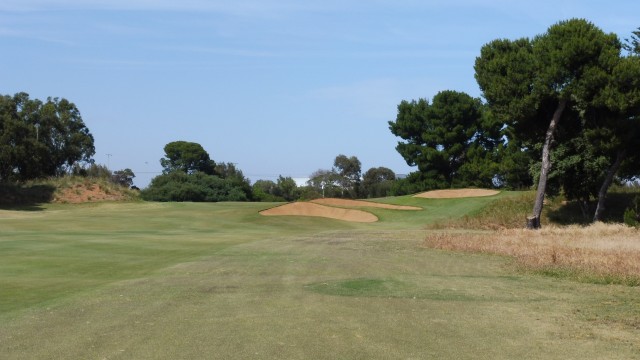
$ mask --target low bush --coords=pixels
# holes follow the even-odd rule
[[[204,174],[200,172],[192,174],[187,174],[183,172],[173,172],[171,173],[162,175],[155,177],[147,188],[141,191],[141,195],[144,200],[165,202],[172,201],[182,202],[182,201],[205,202],[232,201],[247,201],[250,197],[245,188],[241,186],[233,179],[223,179],[217,176]]]

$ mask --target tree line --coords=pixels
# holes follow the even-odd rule
[[[554,24],[542,35],[514,40],[498,39],[484,45],[475,63],[475,77],[480,87],[484,101],[456,91],[442,91],[436,95],[431,103],[424,99],[400,102],[396,120],[389,122],[391,132],[402,139],[396,149],[410,166],[417,166],[419,170],[408,177],[408,190],[470,186],[513,188],[536,186],[536,199],[527,225],[538,229],[545,195],[564,194],[568,200],[577,200],[586,215],[590,212],[594,221],[602,220],[607,192],[614,181],[623,182],[636,179],[640,171],[640,162],[637,154],[640,105],[640,29],[623,42],[613,33],[606,33],[587,20],[572,19]]]
[[[331,169],[320,169],[311,174],[306,186],[298,186],[292,178],[280,176],[277,181],[259,180],[253,185],[233,163],[215,163],[200,144],[177,140],[164,146],[165,156],[160,160],[163,170],[142,193],[144,199],[163,201],[289,201],[319,197],[365,198],[407,194],[434,189],[458,187],[488,187],[510,189],[537,188],[529,226],[538,229],[545,196],[562,193],[569,200],[575,200],[594,221],[602,219],[608,191],[612,184],[636,180],[640,172],[639,144],[640,84],[640,28],[623,41],[584,19],[572,19],[553,24],[546,32],[531,38],[497,39],[482,46],[474,65],[475,77],[481,91],[481,99],[453,90],[442,90],[431,99],[405,100],[398,105],[396,120],[387,122],[391,133],[400,138],[396,150],[415,171],[401,180],[387,167],[371,168],[363,174],[360,161],[355,156],[337,155]],[[96,165],[92,157],[95,152],[93,137],[73,103],[61,98],[32,99],[25,92],[0,97],[0,182],[23,182],[31,179],[69,174],[107,173],[112,181],[131,186],[134,175],[130,168],[113,172]]]
[[[369,169],[363,176],[361,172],[361,162],[354,156],[339,155],[335,158],[333,167],[329,170],[322,169],[311,174],[306,186],[299,186],[293,178],[280,175],[276,181],[266,180],[257,180],[253,185],[233,163],[216,163],[199,143],[185,141],[173,141],[164,146],[165,157],[159,160],[163,168],[163,174],[153,178],[149,186],[141,191],[143,199],[153,201],[287,201],[306,200],[324,197],[333,197],[350,198],[387,196],[391,192],[395,176],[392,170],[382,167]]]

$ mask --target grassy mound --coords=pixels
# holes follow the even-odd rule
[[[32,181],[23,184],[0,184],[0,206],[4,208],[17,208],[24,209],[46,203],[77,203],[107,201],[130,201],[138,198],[138,192],[114,183],[107,179],[101,178],[70,176]]]
[[[526,223],[526,217],[531,214],[535,195],[535,191],[527,191],[523,192],[505,192],[498,198],[476,211],[470,212],[459,218],[442,220],[429,225],[429,229],[475,229],[484,230],[517,229],[523,228]],[[546,198],[542,218],[543,225],[587,225],[591,223],[593,214],[595,210],[595,202],[587,207],[589,212],[584,212],[584,207],[576,201],[567,201],[561,196],[553,198]],[[605,206],[604,223],[623,223],[623,216],[625,209],[629,207],[638,195],[638,191],[634,189],[616,188],[608,194]]]

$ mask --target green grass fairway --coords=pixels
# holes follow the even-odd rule
[[[640,324],[624,316],[640,308],[639,288],[588,284],[516,273],[507,258],[439,251],[420,247],[429,223],[474,212],[500,196],[490,198],[434,200],[405,197],[379,200],[391,203],[424,207],[423,212],[368,209],[380,218],[380,223],[360,224],[317,218],[260,216],[258,211],[275,205],[266,203],[116,203],[47,206],[39,211],[0,211],[0,359],[539,359],[640,359]]]

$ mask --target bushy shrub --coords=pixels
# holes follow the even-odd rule
[[[632,208],[627,208],[624,213],[624,223],[629,226],[636,227],[640,226],[640,222],[638,220],[638,215],[634,209]]]
[[[640,227],[640,215],[638,210],[640,199],[638,196],[635,196],[631,206],[626,209],[623,216],[624,223],[629,226],[636,227]]]
[[[399,196],[417,193],[430,190],[446,188],[448,187],[446,182],[426,176],[420,172],[412,172],[405,178],[394,181],[396,182],[392,185],[391,194],[393,196]]]
[[[106,167],[108,166],[92,163],[87,166],[82,166],[78,164],[75,164],[72,170],[72,175],[76,176],[93,178],[100,179],[109,179],[113,173]]]
[[[148,188],[144,189],[141,193],[143,199],[149,201],[159,201],[163,202],[174,201],[212,202],[225,201],[245,201],[249,200],[249,196],[243,186],[233,179],[223,179],[217,176],[209,175],[199,172],[192,174],[187,174],[183,172],[174,172],[161,175],[154,178]]]

